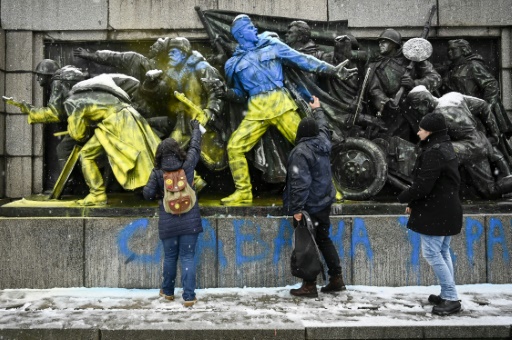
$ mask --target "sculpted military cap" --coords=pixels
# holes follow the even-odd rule
[[[244,14],[240,14],[235,17],[231,25],[231,32],[233,36],[234,34],[247,25],[252,23],[251,20],[249,16]]]
[[[173,48],[177,48],[188,54],[190,54],[191,50],[191,45],[187,38],[182,37],[178,37],[170,40],[168,45],[169,49],[169,50]]]

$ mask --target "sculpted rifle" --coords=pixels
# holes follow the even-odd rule
[[[356,110],[354,114],[353,119],[350,121],[349,119],[348,126],[349,128],[356,124],[358,116],[361,113],[362,109],[362,104],[363,98],[365,94],[368,83],[370,72],[371,74],[371,68],[369,67],[366,72],[361,89],[357,102]]]
[[[192,119],[194,119],[198,120],[200,124],[204,127],[206,124],[208,120],[208,118],[205,113],[202,109],[187,98],[184,94],[174,90],[174,94],[177,99],[181,102],[185,104],[192,112]]]
[[[227,161],[227,155],[225,138],[222,138],[223,131],[217,131],[217,129],[212,129],[210,125],[205,129],[208,119],[204,111],[198,106],[191,101],[182,93],[175,91],[174,94],[177,99],[188,107],[191,111],[191,118],[200,121],[200,128],[203,135],[201,142],[201,158],[208,168],[213,171],[218,171],[226,168],[228,164]],[[207,150],[209,152],[203,152]]]

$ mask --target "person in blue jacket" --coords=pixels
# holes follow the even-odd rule
[[[222,95],[229,100],[239,102],[244,102],[248,99],[246,115],[229,140],[227,147],[229,163],[235,185],[236,191],[231,195],[221,200],[221,204],[231,205],[251,203],[253,198],[248,166],[245,154],[253,148],[270,126],[275,126],[288,141],[293,144],[300,119],[296,104],[284,86],[283,65],[299,68],[304,71],[346,79],[357,73],[357,69],[346,69],[343,63],[335,67],[312,56],[301,53],[291,48],[267,32],[258,35],[257,30],[248,16],[243,14],[235,18],[231,26],[231,33],[238,43],[237,47],[233,55],[225,64],[225,73],[229,89]]]
[[[159,237],[162,241],[164,250],[163,279],[160,296],[170,301],[174,300],[174,292],[178,258],[180,258],[181,266],[181,281],[183,289],[182,295],[186,308],[194,305],[197,300],[195,292],[196,283],[195,250],[199,233],[203,232],[199,207],[197,200],[190,211],[178,215],[165,212],[162,202],[164,190],[163,172],[184,169],[189,185],[193,187],[194,170],[200,158],[200,150],[201,134],[198,120],[192,120],[190,123],[193,129],[188,151],[182,150],[177,142],[171,138],[167,138],[158,145],[155,157],[155,166],[143,191],[144,198],[148,200],[159,199],[159,219],[158,223]]]
[[[335,190],[332,180],[330,161],[330,155],[332,147],[330,131],[318,98],[313,95],[313,103],[309,103],[313,111],[313,117],[306,117],[300,121],[296,135],[295,146],[288,157],[286,186],[283,199],[283,206],[288,215],[293,215],[293,224],[295,228],[303,217],[302,210],[309,213],[316,230],[315,240],[328,268],[329,284],[321,288],[321,292],[328,293],[346,290],[342,275],[342,270],[338,253],[329,235],[331,206],[335,199]],[[316,281],[308,281],[304,280],[302,286],[298,289],[291,289],[290,293],[295,296],[306,297],[318,297]]]

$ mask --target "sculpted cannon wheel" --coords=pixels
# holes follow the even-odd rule
[[[383,187],[386,181],[388,168],[384,152],[374,143],[366,139],[360,138],[347,138],[345,141],[334,146],[332,154],[332,170],[333,178],[338,189],[342,192],[345,199],[354,200],[364,200],[376,195]]]

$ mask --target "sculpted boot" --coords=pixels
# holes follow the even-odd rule
[[[341,274],[333,276],[332,275],[329,279],[329,283],[325,286],[321,288],[321,292],[326,293],[337,292],[346,290],[346,286],[345,285]]]
[[[194,180],[193,180],[195,188],[196,194],[197,194],[203,189],[206,187],[207,183],[205,180],[194,171]]]
[[[107,201],[106,188],[103,179],[99,170],[94,160],[85,159],[81,159],[82,167],[82,172],[85,180],[89,188],[89,194],[83,199],[75,202],[79,205],[85,206],[102,205],[106,205]]]
[[[229,163],[234,182],[235,182],[236,191],[228,197],[221,199],[221,205],[239,205],[248,204],[252,203],[253,196],[252,195],[252,185],[251,185],[247,161],[244,156],[230,159]]]
[[[316,281],[303,281],[302,285],[300,288],[296,289],[291,289],[290,292],[291,295],[299,297],[305,297],[314,298],[318,297],[318,293],[316,285]]]
[[[252,203],[252,192],[248,191],[250,192],[240,190],[236,190],[234,193],[229,196],[222,199],[221,200],[221,204],[224,205],[237,205],[248,204]]]

